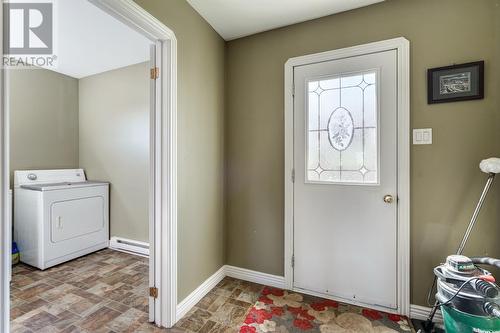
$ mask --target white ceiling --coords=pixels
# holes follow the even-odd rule
[[[57,68],[51,69],[76,78],[80,78],[99,73],[147,61],[150,55],[149,46],[151,42],[143,36],[90,3],[86,0],[57,0],[55,8],[56,21],[55,34],[56,41]]]
[[[214,29],[226,40],[230,40],[269,30],[341,12],[370,5],[385,0],[187,0],[196,11],[209,22]]]

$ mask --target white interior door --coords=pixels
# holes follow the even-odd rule
[[[380,306],[392,309],[397,309],[397,81],[397,50],[393,50],[294,67],[294,172],[294,254],[293,287],[304,291],[363,304]]]

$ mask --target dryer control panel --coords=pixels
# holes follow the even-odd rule
[[[86,181],[86,177],[83,169],[60,169],[58,170],[20,170],[14,172],[14,187],[19,187],[23,185],[48,184],[52,183],[73,182],[82,182]]]

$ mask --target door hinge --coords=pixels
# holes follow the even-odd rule
[[[158,298],[158,288],[154,287],[150,287],[149,290],[149,296],[155,298],[155,299]]]
[[[295,259],[294,255],[292,255],[291,262],[291,267],[294,268],[295,264]]]
[[[159,78],[159,68],[157,67],[155,67],[150,69],[150,75],[151,79],[155,80]]]
[[[292,85],[292,97],[295,97],[295,82],[293,82]]]
[[[292,169],[291,174],[291,180],[293,184],[295,181],[295,169]]]

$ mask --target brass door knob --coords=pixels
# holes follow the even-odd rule
[[[390,204],[394,202],[394,199],[392,195],[385,195],[383,199],[385,203],[386,203]]]

